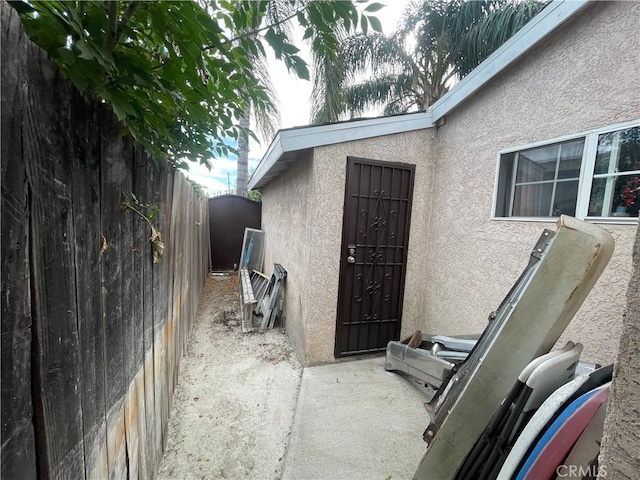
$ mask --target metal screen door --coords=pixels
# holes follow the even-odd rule
[[[336,357],[373,352],[385,349],[388,342],[399,339],[404,288],[414,176],[415,166],[406,164],[385,162],[348,157],[338,302],[335,353]]]

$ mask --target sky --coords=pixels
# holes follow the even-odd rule
[[[293,74],[289,74],[283,63],[270,57],[269,62],[269,71],[278,99],[281,116],[280,129],[309,125],[310,117],[310,99],[312,87],[311,82],[299,79]],[[188,172],[185,172],[187,176],[205,187],[208,197],[235,189],[236,181],[236,156],[228,158],[218,158],[212,159],[213,168],[210,172],[206,167],[200,165],[192,164]],[[375,14],[381,21],[384,33],[389,33],[393,31],[398,20],[409,0],[375,0],[387,5]],[[256,167],[269,146],[271,139],[266,139],[260,144],[251,139],[249,154],[249,171]],[[309,63],[310,57],[306,47],[301,40],[300,33],[298,47],[302,49],[300,55]]]

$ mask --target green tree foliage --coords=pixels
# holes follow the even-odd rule
[[[262,200],[262,195],[260,191],[256,190],[252,190],[248,192],[248,194],[247,198],[248,198],[253,201],[257,202],[261,202]]]
[[[383,106],[385,114],[403,113],[413,109],[426,109],[446,93],[454,78],[465,76],[544,8],[545,3],[540,1],[494,0],[423,0],[410,3],[400,19],[397,29],[389,36],[376,33],[344,37],[335,61],[327,63],[320,59],[316,72],[312,111],[313,123],[337,121],[346,115],[359,116],[372,107]]]
[[[56,60],[62,72],[83,92],[91,91],[111,107],[128,132],[154,156],[165,156],[177,166],[188,167],[183,157],[210,166],[211,156],[224,156],[234,151],[225,141],[250,133],[238,125],[238,120],[249,105],[267,112],[273,104],[255,73],[251,57],[264,56],[266,47],[273,49],[276,57],[301,78],[309,79],[309,71],[286,29],[286,23],[294,20],[314,37],[313,49],[320,55],[331,54],[338,46],[333,27],[338,23],[347,30],[371,21],[366,14],[359,14],[353,2],[315,2],[308,0],[286,0],[290,13],[274,24],[264,23],[270,2],[246,0],[171,1],[10,1],[18,12],[30,38]]]
[[[265,24],[277,27],[279,34],[288,38],[292,38],[292,19],[296,19],[305,28],[304,39],[311,44],[316,56],[321,56],[327,61],[335,61],[335,53],[339,46],[337,33],[343,34],[356,27],[358,19],[350,2],[340,1],[315,1],[307,19],[298,12],[299,5],[288,0],[263,0],[267,5],[265,11]],[[276,94],[271,82],[264,52],[258,51],[258,55],[250,54],[250,59],[254,66],[254,72],[274,106],[269,109],[258,108],[252,103],[239,119],[240,126],[248,129],[255,121],[256,133],[263,139],[268,139],[275,134],[280,116],[276,104]],[[249,198],[256,197],[259,192],[247,192],[249,144],[242,135],[238,141],[237,174],[236,190],[239,195],[249,194]],[[371,14],[382,6],[374,3],[366,7],[361,18],[361,28],[367,29],[370,23],[380,29],[380,21]],[[324,22],[322,18],[342,18],[343,21],[334,22],[333,26]]]

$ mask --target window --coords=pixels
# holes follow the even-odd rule
[[[605,221],[618,221],[625,222],[637,218],[640,205],[640,122],[602,129],[557,140],[505,151],[499,153],[497,181],[494,198],[494,218],[516,217],[520,219],[529,219],[557,217],[562,214]]]

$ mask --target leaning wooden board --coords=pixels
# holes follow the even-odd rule
[[[432,421],[425,433],[428,447],[414,475],[418,479],[452,479],[524,367],[536,357],[548,352],[557,341],[599,277],[612,255],[614,243],[612,236],[600,227],[562,215],[557,224],[557,232],[545,232],[550,241],[536,245],[539,261],[515,291],[510,292],[507,302],[503,302],[491,327],[483,335],[469,357],[450,380],[441,398],[435,406]]]

